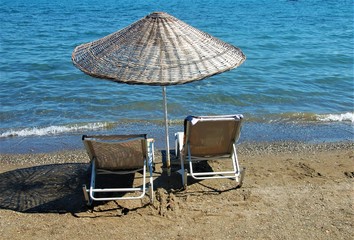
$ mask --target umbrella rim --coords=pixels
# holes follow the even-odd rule
[[[76,47],[72,55],[72,61],[75,67],[77,68],[84,73],[92,77],[101,79],[108,80],[119,83],[124,83],[130,85],[141,85],[160,86],[164,86],[181,85],[198,81],[226,72],[227,72],[234,69],[234,68],[239,66],[246,60],[246,56],[241,52],[244,57],[239,63],[235,64],[228,68],[221,70],[223,71],[216,72],[213,74],[202,76],[198,78],[196,78],[192,80],[180,80],[177,82],[170,82],[162,83],[158,81],[155,81],[143,82],[131,80],[127,81],[105,75],[96,74],[89,71],[78,64],[76,62],[74,59],[74,54],[76,50]]]

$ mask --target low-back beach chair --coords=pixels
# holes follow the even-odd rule
[[[242,185],[244,174],[244,169],[240,168],[237,156],[236,147],[236,142],[238,141],[240,134],[243,115],[237,115],[202,116],[188,116],[184,122],[184,132],[179,132],[175,134],[175,143],[176,153],[180,158],[181,169],[178,171],[182,176],[182,183],[184,188],[187,188],[187,177],[190,176],[196,179],[228,178],[236,180],[237,187],[241,187]],[[232,161],[232,169],[228,169],[220,171],[198,172],[193,168],[193,163],[201,161],[207,161],[212,160]],[[187,163],[189,168],[185,170],[185,163]]]
[[[83,189],[84,195],[88,205],[91,205],[93,201],[106,201],[115,200],[138,199],[144,197],[148,187],[149,191],[150,202],[153,202],[153,173],[154,143],[153,139],[147,139],[146,134],[142,134],[140,135],[106,135],[88,136],[84,135],[82,138],[83,142],[91,161],[91,176],[89,189],[88,190],[84,184]],[[135,174],[138,172],[142,173],[142,185],[138,187],[121,188],[116,186],[100,188],[95,188],[98,174]],[[149,173],[149,185],[147,188],[146,184],[147,170]],[[106,195],[110,193],[109,197],[105,196],[96,196],[97,194]],[[127,196],[121,194],[132,193]]]

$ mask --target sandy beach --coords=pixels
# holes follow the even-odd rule
[[[238,153],[241,166],[247,168],[243,188],[235,189],[235,182],[227,179],[217,180],[192,181],[187,190],[183,191],[179,175],[175,172],[169,177],[161,171],[161,153],[156,149],[155,194],[155,201],[153,205],[148,204],[148,197],[134,201],[114,201],[101,203],[95,206],[93,211],[87,211],[80,186],[89,179],[88,158],[84,150],[41,154],[0,154],[0,239],[230,239],[352,239],[354,216],[353,204],[354,196],[353,186],[354,174],[354,142],[308,144],[283,142],[281,143],[244,143],[238,146]],[[211,162],[209,165],[214,168],[220,167]]]

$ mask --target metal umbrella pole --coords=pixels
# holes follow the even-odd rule
[[[166,151],[166,166],[169,176],[171,171],[170,158],[170,154],[169,137],[169,133],[168,118],[167,101],[166,92],[166,88],[164,85],[162,88],[163,99],[164,111],[165,130]]]

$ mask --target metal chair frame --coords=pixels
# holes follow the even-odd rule
[[[106,135],[88,136],[84,135],[82,139],[83,139],[87,152],[88,150],[89,155],[93,155],[91,159],[91,172],[90,187],[87,189],[86,185],[83,185],[83,191],[85,199],[88,205],[92,205],[93,201],[100,201],[123,200],[130,200],[143,198],[145,196],[147,188],[146,185],[146,175],[147,166],[149,173],[149,188],[148,186],[150,201],[152,203],[154,198],[153,185],[153,174],[154,152],[154,139],[146,139],[146,135],[144,134],[142,135]],[[131,136],[133,138],[127,140],[115,141],[115,143],[129,142],[131,140],[141,139],[146,146],[146,155],[144,159],[142,168],[134,169],[119,169],[113,170],[101,169],[97,168],[96,163],[96,158],[86,143],[89,141],[100,141],[105,140],[106,137],[111,139],[116,137],[118,138],[123,136],[127,137]],[[96,176],[99,174],[128,174],[135,173],[141,171],[142,169],[142,174],[143,182],[140,187],[124,188],[96,188]],[[108,197],[99,197],[95,196],[95,193],[102,193],[106,193],[125,192],[125,193],[132,192],[142,192],[137,196]]]
[[[181,174],[183,187],[186,189],[187,187],[187,181],[188,175],[197,180],[212,179],[220,179],[224,178],[229,179],[234,179],[237,183],[237,187],[241,187],[243,182],[245,168],[241,169],[239,163],[237,153],[236,143],[239,138],[241,126],[241,122],[244,116],[240,115],[223,115],[221,116],[207,116],[193,117],[199,121],[239,121],[237,127],[240,129],[236,129],[234,141],[232,143],[232,148],[231,153],[226,155],[204,156],[193,156],[193,153],[191,151],[191,144],[189,140],[189,128],[193,127],[193,123],[185,125],[185,132],[179,132],[175,134],[175,140],[176,153],[180,159],[181,169],[177,172]],[[210,172],[196,172],[193,167],[193,163],[201,161],[207,161],[210,160],[232,160],[232,169],[224,171]],[[185,120],[192,122],[194,119],[189,116]],[[186,170],[185,166],[186,161],[189,166]]]

